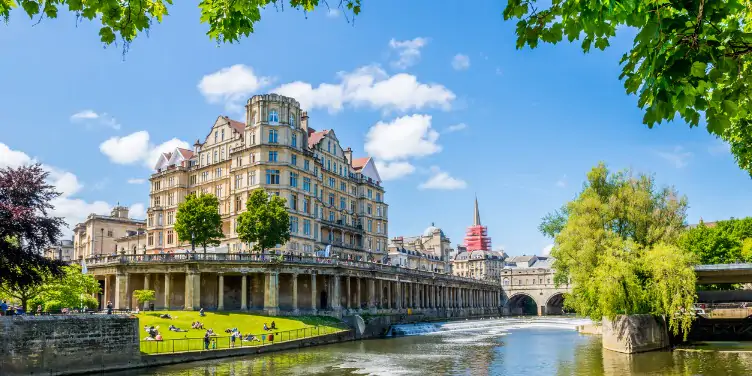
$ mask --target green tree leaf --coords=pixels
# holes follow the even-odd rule
[[[224,236],[222,229],[222,221],[219,211],[219,202],[215,195],[207,194],[202,194],[197,196],[193,194],[186,196],[184,201],[179,204],[175,218],[175,223],[174,227],[178,237],[178,241],[191,244],[193,251],[196,245],[202,246],[205,253],[207,245],[219,245]]]
[[[262,189],[258,189],[251,192],[246,205],[246,210],[239,215],[236,231],[240,239],[247,243],[253,243],[254,250],[262,252],[268,249],[274,248],[276,245],[286,243],[290,238],[290,218],[285,205],[285,200],[276,195],[269,195]]]

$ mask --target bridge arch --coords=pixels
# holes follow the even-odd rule
[[[549,296],[546,300],[545,306],[545,310],[544,314],[549,315],[563,315],[564,313],[563,302],[564,304],[564,294],[561,292],[556,292]]]
[[[538,315],[538,308],[539,304],[532,295],[525,292],[516,292],[508,298],[506,305],[507,311],[512,315]]]

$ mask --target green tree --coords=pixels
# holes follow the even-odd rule
[[[41,305],[45,311],[57,311],[63,308],[77,308],[82,306],[88,308],[97,308],[99,304],[98,300],[92,296],[99,293],[101,289],[98,281],[91,274],[83,274],[79,265],[74,264],[69,266],[64,267],[64,275],[59,278],[51,277],[43,284],[40,292],[32,301],[32,305]]]
[[[677,247],[676,243],[685,225],[687,201],[672,189],[656,187],[653,177],[641,174],[636,176],[628,171],[612,173],[602,163],[589,172],[582,191],[565,208],[544,218],[541,229],[554,229],[554,246],[550,254],[554,257],[555,280],[557,284],[570,283],[573,287],[572,293],[565,296],[565,307],[595,320],[605,317],[611,319],[620,314],[643,314],[666,315],[673,330],[688,329],[692,319],[691,315],[674,315],[679,309],[689,307],[695,300],[695,278],[693,268],[693,255]]]
[[[651,127],[664,121],[672,121],[678,115],[692,127],[700,124],[702,114],[706,118],[708,131],[730,143],[732,151],[740,167],[752,174],[752,113],[749,109],[752,104],[752,87],[749,80],[752,70],[752,2],[745,0],[708,1],[704,0],[583,1],[573,0],[555,0],[548,2],[533,0],[509,0],[503,14],[505,19],[516,19],[517,48],[536,48],[540,42],[556,44],[566,38],[569,42],[580,41],[584,52],[589,52],[593,46],[603,51],[618,29],[625,26],[638,30],[631,48],[621,58],[622,72],[619,78],[623,80],[627,93],[639,95],[638,106],[645,110],[643,123]]]
[[[0,5],[0,17],[7,22],[13,9],[18,8],[32,19],[57,18],[60,11],[71,11],[77,18],[101,23],[99,34],[101,41],[107,45],[113,44],[119,39],[127,47],[140,34],[148,31],[154,22],[162,22],[164,16],[168,16],[168,7],[172,6],[173,0],[116,1],[46,0],[1,0]],[[330,6],[326,0],[202,0],[198,5],[201,14],[200,23],[208,25],[207,35],[213,40],[232,43],[253,33],[255,23],[261,19],[261,10],[269,6],[282,10],[287,4],[290,8],[308,13],[317,8],[329,9]],[[360,13],[361,0],[337,0],[336,7],[354,16]]]
[[[254,243],[253,247],[254,251],[264,251],[277,245],[287,242],[290,238],[290,218],[285,206],[285,200],[276,195],[269,195],[262,189],[257,189],[251,193],[246,205],[246,211],[240,214],[238,218],[237,232],[240,239],[247,243]]]
[[[156,294],[154,290],[136,290],[133,292],[133,296],[135,297],[139,304],[142,304],[156,300]]]
[[[219,245],[221,240],[224,236],[222,229],[222,221],[219,212],[219,202],[216,196],[209,194],[204,194],[198,195],[190,194],[178,206],[174,227],[180,242],[190,242],[193,252],[197,244],[202,246],[205,253],[207,245]]]
[[[696,255],[700,264],[719,264],[752,261],[752,216],[741,219],[733,219],[716,222],[712,227],[702,222],[683,233],[679,239],[678,246]],[[745,241],[747,245],[745,250]]]

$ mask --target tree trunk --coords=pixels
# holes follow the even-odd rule
[[[192,249],[191,247],[192,252],[195,252],[195,242],[193,239],[191,242]]]

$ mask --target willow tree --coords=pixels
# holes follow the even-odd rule
[[[570,282],[573,287],[572,293],[565,296],[565,307],[597,321],[604,317],[611,319],[623,314],[650,314],[667,316],[670,326],[676,334],[681,327],[686,334],[693,318],[689,315],[675,315],[679,311],[690,307],[695,301],[695,278],[692,266],[694,260],[693,256],[675,245],[685,225],[687,200],[670,187],[657,187],[653,177],[643,174],[635,175],[629,171],[610,172],[603,163],[589,171],[582,191],[562,209],[545,217],[540,227],[543,232],[554,237],[554,246],[550,254],[555,258],[553,267],[556,271],[555,279],[557,284]]]

